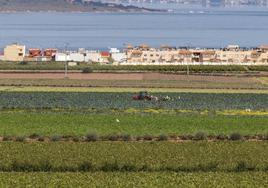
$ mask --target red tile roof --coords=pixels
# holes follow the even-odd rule
[[[110,53],[106,51],[102,52],[101,51],[101,56],[104,57],[109,57],[110,55]]]

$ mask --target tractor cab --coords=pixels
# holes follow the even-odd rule
[[[169,96],[161,97],[154,96],[149,94],[149,92],[145,91],[140,91],[137,95],[133,96],[133,100],[140,100],[155,101],[168,101],[172,99]]]
[[[138,95],[133,96],[133,99],[136,100],[151,100],[151,97],[147,91],[140,91],[138,94]]]
[[[133,96],[133,100],[146,100],[150,101],[151,100],[158,101],[158,97],[151,95],[146,91],[142,91],[138,93],[138,95]]]

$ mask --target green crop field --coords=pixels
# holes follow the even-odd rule
[[[24,143],[8,142],[0,143],[1,150],[0,157],[1,161],[0,166],[0,171],[15,171],[19,172],[30,171],[50,171],[54,172],[77,171],[125,171],[129,172],[144,171],[161,171],[194,172],[198,171],[219,172],[258,171],[266,171],[268,166],[268,142],[243,142],[239,141],[229,142],[193,142],[183,143],[161,142],[108,142],[75,143],[61,142],[39,143]],[[83,169],[81,165],[86,163],[88,163],[87,168]],[[48,165],[42,165],[45,161]],[[242,161],[245,165],[241,165]]]
[[[263,142],[259,143],[255,142],[214,142],[210,143],[206,142],[188,143],[153,142],[147,143],[123,143],[119,142],[115,143],[107,142],[83,143],[27,143],[29,144],[9,142],[11,143],[0,143],[1,150],[0,157],[1,161],[0,166],[0,187],[19,187],[23,186],[44,187],[115,187],[175,187],[179,186],[190,187],[263,187],[267,186],[268,154],[268,142]]]
[[[163,91],[152,90],[152,95],[163,97],[167,95],[171,97],[171,101],[133,101],[132,96],[136,94],[136,90],[127,91],[121,90],[111,91],[112,87],[106,91],[102,90],[71,91],[55,90],[49,88],[38,91],[34,88],[18,90],[7,89],[0,92],[0,187],[265,187],[268,183],[268,142],[264,139],[243,140],[235,141],[228,140],[178,141],[135,140],[127,141],[97,141],[87,140],[81,141],[81,137],[91,134],[99,136],[116,135],[146,136],[173,135],[194,135],[200,131],[209,135],[229,135],[235,132],[245,137],[249,135],[268,135],[268,95],[264,93],[223,93],[206,91],[194,93],[189,92]],[[62,136],[80,137],[78,140],[57,140]],[[28,140],[33,135],[38,135],[38,140]],[[47,136],[50,140],[43,139]]]
[[[249,92],[258,92],[268,89],[268,85],[265,77],[234,77],[236,76],[228,77],[220,77],[214,76],[213,79],[207,79],[206,76],[201,76],[197,80],[198,75],[189,77],[181,75],[181,80],[142,80],[122,80],[111,79],[107,80],[101,80],[65,79],[31,79],[23,78],[9,79],[5,78],[0,80],[0,86],[18,86],[12,88],[15,89],[24,88],[30,87],[33,91],[33,86],[52,86],[48,89],[52,89],[55,87],[76,87],[72,89],[77,89],[77,87],[83,87],[79,89],[89,89],[94,90],[94,87],[113,87],[128,88],[128,89],[132,87],[137,88],[154,88],[159,90],[159,88],[177,88],[178,90],[183,88],[194,89],[221,89],[227,92],[231,90],[232,91],[242,92],[245,90]],[[109,90],[112,91],[112,89]]]
[[[55,112],[51,111],[43,112],[11,111],[13,112],[0,112],[0,117],[1,121],[0,126],[0,136],[6,135],[13,136],[28,136],[35,133],[36,134],[45,136],[62,135],[84,136],[88,134],[107,135],[122,135],[126,134],[134,136],[153,135],[157,136],[162,134],[167,135],[173,134],[180,135],[194,134],[200,131],[204,132],[210,135],[217,135],[221,134],[230,135],[231,133],[238,132],[243,135],[268,134],[268,116],[267,116],[229,115],[204,114],[206,115],[191,113],[166,114],[138,113],[131,114],[125,113],[111,113],[69,112]],[[120,122],[116,122],[117,118]]]
[[[264,187],[268,184],[266,172],[243,172],[239,173],[211,172],[184,173],[168,172],[109,172],[79,173],[75,172],[61,173],[48,173],[41,172],[37,173],[0,173],[0,187],[39,187],[44,188],[49,187],[53,188],[64,187],[114,187],[122,188],[129,187],[143,187],[149,188],[162,187],[166,188],[175,187],[202,187],[211,188],[220,187],[224,188],[247,187]]]
[[[97,92],[0,92],[0,109],[10,109],[23,108],[27,109],[32,108],[40,108],[38,109],[52,108],[85,109],[91,108],[100,109],[116,109],[139,108],[173,109],[210,110],[229,110],[234,109],[267,110],[268,106],[268,94],[238,94],[206,93],[151,93],[154,95],[160,97],[171,96],[171,101],[136,101],[132,100],[134,93]]]

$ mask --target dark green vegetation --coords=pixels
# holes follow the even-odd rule
[[[129,172],[142,171],[164,171],[187,172],[215,172],[230,172],[253,171],[266,171],[268,166],[268,142],[241,142],[200,142],[180,143],[180,144],[168,142],[128,142],[105,142],[83,143],[62,143],[58,142],[52,143],[30,143],[26,144],[22,143],[6,142],[0,144],[1,150],[0,157],[1,161],[0,166],[0,171],[8,171],[13,169],[13,171],[57,171],[61,172],[70,171],[125,171]]]
[[[152,9],[140,8],[133,6],[125,6],[116,4],[113,6],[109,6],[109,4],[99,2],[95,2],[81,3],[84,1],[76,1],[77,3],[72,4],[65,0],[0,0],[0,11],[57,11],[61,12],[70,11],[90,12],[99,11],[109,11],[113,12],[120,11],[133,11],[137,12],[148,11],[155,11]]]
[[[116,66],[112,65],[89,65],[81,62],[78,66],[69,67],[69,70],[79,70],[81,71],[87,68],[96,72],[101,71],[142,71],[165,72],[187,72],[187,66],[181,65],[183,66],[171,65],[164,66],[150,65],[120,65]],[[268,71],[268,66],[245,66],[237,65],[229,66],[231,65],[226,66],[222,65],[223,66],[217,65],[194,65],[189,66],[190,72],[202,73],[221,72],[246,72],[250,73],[251,72]],[[12,62],[0,62],[0,70],[64,70],[64,63],[56,62],[37,62],[39,63],[33,62],[26,62],[26,64],[19,62],[16,63]]]
[[[102,93],[100,92],[96,93],[92,92],[88,93],[62,92],[0,92],[0,109],[49,109],[53,108],[82,109],[116,109],[139,108],[171,109],[210,110],[210,111],[217,110],[239,109],[262,110],[267,110],[268,106],[268,95],[264,94],[229,94],[185,93],[153,93],[153,95],[161,97],[168,96],[172,97],[170,101],[136,101],[132,100],[132,96],[136,93]]]
[[[139,136],[150,135],[154,136],[165,135],[193,135],[200,131],[204,132],[209,135],[230,135],[236,132],[245,135],[268,134],[268,116],[227,116],[211,114],[212,115],[201,115],[197,113],[161,114],[143,113],[145,114],[112,113],[68,112],[54,112],[50,111],[39,113],[41,112],[14,111],[12,112],[0,112],[0,136],[29,136],[33,134],[37,134],[41,136],[68,135],[75,136],[84,136],[88,134],[95,134],[99,136],[110,135],[124,135]]]

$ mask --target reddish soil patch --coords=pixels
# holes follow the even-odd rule
[[[217,81],[224,82],[235,83],[252,82],[250,83],[257,82],[252,78],[241,77],[233,76],[214,76],[192,75],[188,76],[184,75],[169,74],[157,73],[91,73],[87,74],[83,73],[69,73],[68,76],[69,79],[84,80],[169,80],[188,81],[186,80],[195,81],[200,81],[217,82]],[[64,77],[64,73],[0,73],[0,79],[63,79]]]

